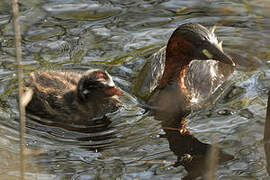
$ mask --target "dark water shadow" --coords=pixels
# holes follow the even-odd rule
[[[209,155],[211,148],[213,148],[211,144],[207,144],[200,141],[190,133],[186,127],[186,121],[184,117],[180,121],[176,119],[172,121],[172,119],[168,120],[162,119],[162,127],[165,133],[164,137],[168,140],[169,146],[171,150],[177,157],[177,161],[174,166],[178,166],[183,165],[188,172],[188,175],[182,178],[186,180],[191,179],[195,179],[198,177],[204,178],[204,177],[208,170],[210,162]],[[222,151],[221,149],[217,148],[218,153],[218,164],[234,159],[234,156],[233,156]],[[168,124],[173,124],[173,126],[168,126]]]
[[[85,123],[78,124],[64,121],[62,122],[35,116],[28,114],[27,117],[27,124],[26,124],[29,134],[34,134],[39,137],[43,139],[50,139],[50,141],[59,142],[64,146],[66,145],[70,145],[84,149],[88,151],[99,152],[106,148],[110,147],[113,142],[117,141],[117,131],[112,123],[110,116],[104,116],[99,118],[95,118],[84,122]]]

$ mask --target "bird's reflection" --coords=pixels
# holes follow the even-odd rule
[[[109,116],[105,116],[86,121],[84,123],[76,124],[52,120],[30,115],[28,114],[28,118],[27,127],[30,129],[34,129],[34,133],[37,130],[45,132],[53,135],[56,140],[59,136],[64,139],[60,139],[63,143],[67,143],[71,140],[72,141],[76,141],[77,146],[90,151],[101,151],[105,148],[110,146],[111,142],[116,141],[116,136],[117,132],[111,125],[112,122]]]
[[[200,141],[190,133],[186,127],[186,119],[182,118],[180,122],[177,118],[173,118],[171,115],[167,120],[163,115],[161,120],[157,115],[155,118],[161,121],[161,126],[165,134],[160,136],[163,138],[167,138],[170,150],[177,156],[177,160],[173,166],[178,166],[183,165],[188,172],[188,175],[183,179],[194,179],[198,177],[203,177],[207,171],[207,164],[209,161],[208,157],[208,153],[212,146],[211,144],[207,144]],[[86,146],[84,143],[83,148],[92,151],[102,151],[104,148],[109,147],[112,142],[117,139],[117,128],[114,127],[110,118],[105,116],[99,119],[95,119],[85,124],[70,124],[41,119],[32,117],[32,121],[37,122],[43,126],[55,127],[59,127],[67,130],[71,132],[78,132],[84,136],[73,137],[80,142],[94,142]],[[219,149],[218,157],[219,163],[231,160],[233,156],[223,152]]]
[[[105,116],[86,121],[83,123],[78,124],[74,123],[67,123],[64,121],[56,121],[49,119],[43,118],[36,116],[30,115],[28,114],[27,116],[30,120],[38,123],[42,125],[53,127],[59,127],[69,131],[85,133],[94,133],[101,132],[105,130],[108,130],[111,123],[111,121],[109,117]]]
[[[186,121],[184,117],[180,122],[176,119],[172,121],[172,119],[168,120],[162,119],[162,127],[165,133],[163,137],[167,138],[171,150],[177,157],[177,161],[175,164],[175,166],[183,165],[188,172],[188,175],[183,179],[194,179],[198,177],[202,177],[203,178],[206,173],[208,169],[209,160],[208,155],[209,151],[212,147],[212,144],[207,144],[200,141],[190,133],[186,127]],[[218,152],[218,162],[220,163],[228,161],[234,158],[233,156],[224,152],[217,148]]]

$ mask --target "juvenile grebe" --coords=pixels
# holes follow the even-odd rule
[[[119,97],[122,93],[115,85],[110,75],[105,71],[98,69],[91,69],[82,74],[71,72],[63,72],[50,70],[44,71],[38,71],[31,73],[30,77],[24,81],[27,88],[32,88],[34,93],[31,100],[27,106],[26,111],[31,114],[43,117],[61,121],[77,122],[81,121],[83,122],[95,117],[99,117],[117,110],[120,106]]]

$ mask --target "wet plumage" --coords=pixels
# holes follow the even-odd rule
[[[170,38],[166,47],[164,47],[159,51],[153,55],[151,60],[143,67],[141,77],[137,78],[143,83],[136,85],[135,91],[137,91],[137,95],[147,100],[156,113],[177,116],[185,116],[191,109],[195,109],[208,101],[209,99],[223,83],[234,70],[234,63],[231,58],[224,53],[222,47],[222,43],[218,41],[214,33],[214,30],[209,30],[201,25],[194,23],[188,23],[179,26],[173,33]]]
[[[30,102],[26,108],[27,112],[35,115],[60,121],[83,122],[95,117],[101,117],[107,113],[116,111],[121,106],[118,97],[122,92],[116,87],[110,75],[105,71],[98,69],[91,69],[82,74],[73,72],[47,71],[36,71],[30,74],[30,77],[25,80],[25,87],[33,89],[34,93]]]

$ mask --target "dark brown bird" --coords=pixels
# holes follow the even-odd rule
[[[31,100],[26,108],[27,113],[28,113],[53,120],[75,122],[83,122],[96,117],[101,117],[108,113],[116,111],[120,106],[119,97],[122,93],[115,85],[110,75],[105,71],[98,69],[91,69],[82,74],[71,72],[62,72],[50,70],[44,71],[38,71],[31,73],[30,77],[24,81],[27,88],[32,88],[34,93]]]
[[[150,94],[146,99],[154,110],[155,114],[162,115],[166,117],[183,117],[192,109],[196,109],[209,100],[215,92],[233,71],[235,65],[231,58],[223,52],[222,44],[218,42],[213,30],[209,30],[200,24],[192,23],[187,23],[181,25],[174,31],[169,40],[166,48],[162,48],[158,54],[156,54],[151,62],[144,66],[142,75],[145,77],[138,77],[142,85],[136,84],[138,95],[145,98],[145,95]]]

